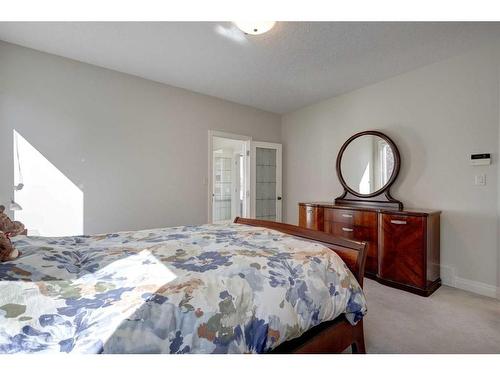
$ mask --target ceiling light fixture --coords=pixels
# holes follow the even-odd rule
[[[267,32],[273,28],[276,22],[274,21],[261,21],[249,22],[245,21],[243,22],[234,22],[235,25],[246,34],[255,35],[257,35],[262,34]]]

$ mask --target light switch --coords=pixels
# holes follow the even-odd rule
[[[475,178],[475,185],[479,186],[483,186],[486,185],[486,175],[484,174],[480,174],[482,175],[476,175]]]

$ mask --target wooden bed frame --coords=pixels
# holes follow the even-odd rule
[[[279,354],[294,353],[316,354],[321,353],[341,353],[351,346],[353,353],[366,353],[364,341],[363,322],[362,320],[353,326],[347,321],[344,314],[334,320],[322,323],[306,332],[300,337],[283,343],[270,352]],[[327,233],[303,228],[293,225],[275,222],[237,217],[235,223],[272,229],[321,244],[336,252],[346,264],[354,275],[362,288],[363,284],[364,272],[367,253],[366,243],[353,241],[335,237]]]

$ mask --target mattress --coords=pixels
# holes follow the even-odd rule
[[[285,341],[298,337],[310,328],[344,314],[351,324],[356,324],[367,311],[364,293],[355,278],[337,254],[324,246],[268,229],[237,224],[176,227],[98,235],[50,238],[21,236],[13,238],[14,244],[23,254],[17,260],[0,263],[0,353],[66,352],[71,353],[265,353]]]

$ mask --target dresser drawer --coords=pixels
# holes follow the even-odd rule
[[[324,220],[333,222],[338,223],[343,223],[356,226],[369,227],[377,227],[377,212],[362,211],[345,209],[325,209],[325,215]]]
[[[335,236],[342,237],[358,241],[365,241],[376,240],[376,228],[373,228],[351,225],[343,223],[336,223],[328,222],[328,228],[325,227],[325,232],[331,233]]]
[[[367,251],[366,272],[376,275],[378,271],[378,262],[377,227],[371,227],[353,226],[348,224],[328,222],[325,221],[325,232],[330,233],[336,236],[358,241],[363,241],[367,243]]]

